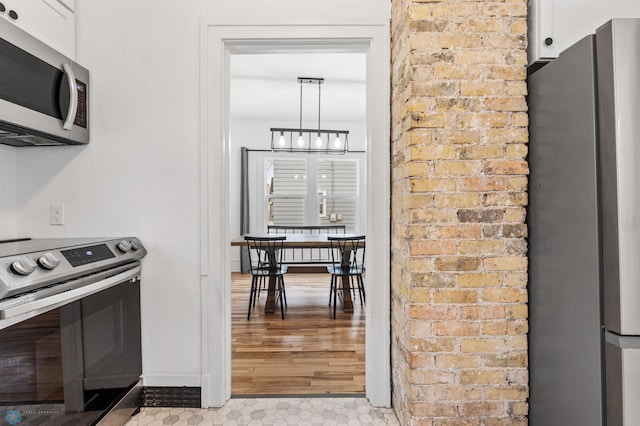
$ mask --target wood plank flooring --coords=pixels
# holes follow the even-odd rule
[[[332,308],[328,307],[330,275],[326,274],[285,274],[285,281],[288,306],[285,311],[285,318],[281,320],[279,305],[276,306],[276,314],[264,314],[265,291],[261,294],[251,314],[251,320],[246,320],[251,276],[247,274],[232,273],[232,396],[279,395],[325,395],[363,394],[365,383],[364,365],[365,361],[364,344],[365,328],[364,307],[360,305],[359,298],[354,299],[354,314],[343,314],[339,300],[336,319],[332,319]]]

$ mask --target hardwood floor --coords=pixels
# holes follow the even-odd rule
[[[329,306],[329,274],[285,274],[285,281],[288,306],[285,311],[285,318],[281,320],[279,304],[274,314],[264,315],[265,291],[261,294],[251,314],[251,319],[247,322],[247,312],[251,275],[232,273],[232,396],[259,395],[314,395],[363,394],[365,383],[364,365],[365,361],[364,344],[365,328],[364,307],[360,305],[360,298],[354,299],[354,314],[343,314],[339,300],[336,319],[332,319],[332,310]]]

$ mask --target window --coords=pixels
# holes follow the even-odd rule
[[[305,160],[268,159],[265,163],[266,177],[267,211],[268,217],[266,222],[270,225],[296,225],[300,226],[305,224],[305,200],[307,193],[307,166]]]
[[[266,203],[264,225],[283,225],[296,226],[313,225],[346,225],[347,232],[359,232],[359,219],[362,212],[359,200],[360,189],[359,158],[326,159],[312,155],[302,159],[264,158],[265,203]]]
[[[358,165],[356,160],[319,160],[317,163],[317,171],[316,176],[318,192],[318,196],[321,197],[320,203],[325,206],[325,214],[319,216],[319,225],[344,224],[348,230],[353,232],[356,227],[358,192]]]

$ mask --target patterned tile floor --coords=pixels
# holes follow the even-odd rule
[[[251,426],[270,425],[322,426],[337,425],[399,425],[392,408],[373,408],[365,398],[251,398],[249,399],[230,399],[223,408],[200,409],[190,408],[145,408],[126,423],[127,426],[202,425],[247,425]]]

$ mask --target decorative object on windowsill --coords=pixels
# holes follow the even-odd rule
[[[324,82],[324,78],[315,78],[299,77],[298,81],[300,84],[300,127],[296,129],[288,128],[271,128],[271,147],[272,151],[278,151],[308,153],[339,154],[345,154],[348,150],[348,137],[349,131],[343,130],[333,130],[321,129],[320,122],[321,92],[321,86]],[[303,84],[318,84],[318,129],[302,129],[302,116]]]

